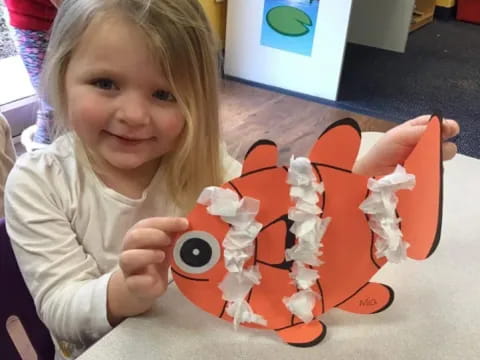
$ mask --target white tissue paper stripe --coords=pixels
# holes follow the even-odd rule
[[[256,265],[254,268],[253,266],[248,269],[242,272],[235,273],[231,272],[226,274],[226,275],[218,287],[223,291],[223,296],[224,300],[229,301],[234,301],[245,298],[248,294],[253,286],[260,284],[261,276]]]
[[[290,195],[296,206],[289,209],[288,216],[294,223],[289,230],[297,237],[297,243],[285,251],[286,261],[294,261],[290,275],[299,291],[282,300],[290,312],[306,323],[313,320],[313,309],[319,295],[311,290],[319,277],[318,271],[305,266],[319,266],[323,264],[320,258],[323,253],[320,249],[324,246],[321,242],[331,218],[320,218],[322,211],[318,205],[319,197],[324,191],[323,183],[318,183],[312,168],[310,160],[302,157],[297,158],[291,157],[287,183],[291,185]]]
[[[239,300],[233,301],[228,303],[226,310],[227,314],[234,318],[233,324],[236,330],[239,324],[245,322],[252,323],[256,323],[261,325],[266,326],[267,324],[266,320],[261,316],[254,313],[247,301],[243,300]]]
[[[319,277],[319,275],[317,271],[313,269],[308,268],[300,262],[295,262],[292,267],[292,271],[289,276],[295,281],[297,288],[302,290],[306,290],[313,286]]]
[[[291,313],[301,319],[303,322],[308,323],[312,321],[314,317],[313,314],[313,310],[316,301],[320,296],[309,289],[307,290],[302,290],[293,294],[292,296],[283,298],[283,302]]]
[[[244,322],[256,323],[262,325],[267,325],[266,321],[262,316],[255,314],[245,299],[255,284],[260,284],[261,276],[257,266],[252,266],[248,269],[244,269],[245,263],[253,256],[255,249],[255,240],[263,225],[254,220],[259,210],[260,202],[256,199],[245,197],[240,200],[237,193],[231,190],[217,187],[207,187],[201,194],[198,200],[200,204],[207,206],[207,211],[212,215],[220,217],[231,226],[223,241],[225,267],[228,271],[219,286],[223,293],[223,299],[228,302],[226,310],[227,314],[233,317],[233,322],[235,329],[240,324]]]
[[[364,213],[369,215],[369,223],[370,229],[375,233],[376,257],[385,257],[391,262],[398,263],[407,258],[407,251],[409,244],[403,240],[403,235],[399,227],[401,219],[397,218],[396,210],[398,202],[395,192],[402,189],[412,190],[415,185],[415,176],[411,174],[407,174],[406,170],[400,165],[397,166],[393,173],[378,180],[371,178],[368,182],[368,187],[371,192],[369,196],[361,203],[360,208]]]

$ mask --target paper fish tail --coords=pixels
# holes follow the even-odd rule
[[[394,291],[389,286],[379,283],[369,282],[360,289],[359,290],[336,307],[342,310],[358,314],[374,314],[383,311],[389,307],[394,302]]]
[[[281,329],[276,329],[277,334],[281,337],[283,341],[293,346],[300,347],[310,347],[316,345],[322,341],[326,335],[327,331],[325,324],[317,320],[315,320],[307,324],[302,322],[297,323]]]
[[[359,126],[355,120],[348,118],[337,121],[330,125],[320,136],[312,148],[309,157],[312,163],[325,165],[351,171],[357,157],[361,141],[361,131]]]
[[[407,172],[416,176],[416,184],[413,190],[402,190],[397,193],[399,201],[397,210],[402,221],[401,226],[404,239],[409,245],[407,255],[411,258],[419,260],[428,258],[435,250],[439,244],[441,228],[443,193],[442,135],[441,130],[442,117],[438,115],[433,115],[424,134],[404,164]]]

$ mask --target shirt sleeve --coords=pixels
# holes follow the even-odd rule
[[[11,130],[9,125],[6,119],[5,119],[0,112],[0,216],[4,218],[4,209],[3,205],[4,187],[6,179],[14,164],[16,157],[15,152],[11,138]]]
[[[5,207],[7,228],[16,258],[26,283],[33,297],[39,316],[57,340],[65,341],[87,347],[112,329],[107,319],[107,286],[111,274],[101,274],[94,258],[84,250],[73,229],[67,204],[72,202],[72,196],[66,184],[61,167],[58,163],[46,162],[27,153],[17,163],[7,179],[5,195]]]
[[[234,158],[228,153],[226,145],[222,143],[221,148],[221,153],[224,172],[224,182],[227,182],[235,178],[240,177],[242,168],[242,166],[240,162]]]

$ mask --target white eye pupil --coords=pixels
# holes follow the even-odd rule
[[[193,255],[198,256],[200,254],[200,250],[198,249],[194,249],[193,251]]]

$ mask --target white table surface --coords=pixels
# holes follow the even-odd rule
[[[403,360],[420,359],[431,360],[456,359],[467,360],[480,358],[480,161],[460,155],[445,165],[443,226],[440,245],[430,259],[419,262],[409,260],[398,265],[388,264],[373,278],[391,286],[395,292],[395,301],[387,311],[373,315],[356,315],[334,309],[321,317],[328,328],[326,337],[319,345],[309,348],[297,348],[284,344],[272,331],[241,328],[235,332],[231,323],[216,318],[192,305],[177,289],[174,284],[158,302],[152,311],[139,317],[127,319],[83,354],[78,360],[131,359],[149,360],[154,359],[276,359],[328,359]],[[373,135],[366,139],[367,146],[374,139]]]

